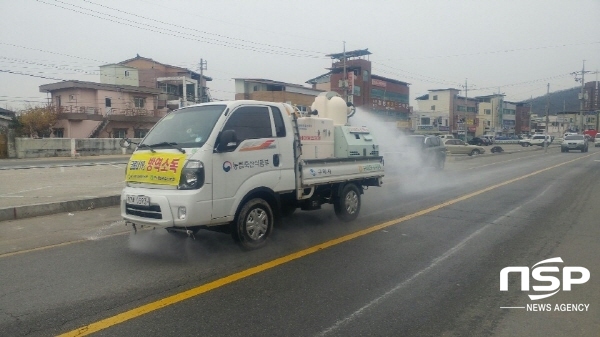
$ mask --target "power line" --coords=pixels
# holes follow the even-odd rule
[[[320,55],[326,54],[325,52],[305,50],[301,49],[285,47],[269,44],[257,42],[250,41],[242,39],[229,37],[224,35],[203,31],[188,27],[178,25],[146,17],[129,12],[125,11],[115,8],[103,5],[87,0],[81,0],[91,4],[122,13],[133,16],[171,26],[181,28],[188,30],[192,30],[204,34],[211,35],[227,39],[248,43],[267,46],[267,47],[298,51],[309,53],[322,54]]]
[[[325,58],[322,56],[316,56],[295,54],[287,52],[263,49],[259,49],[255,47],[244,45],[235,45],[231,43],[209,38],[202,37],[197,35],[193,38],[183,34],[182,32],[176,31],[163,27],[159,27],[130,20],[123,22],[111,19],[110,17],[120,20],[127,20],[112,15],[103,13],[82,7],[70,4],[68,5],[106,16],[107,17],[100,16],[53,4],[40,0],[36,0],[36,1],[63,9],[82,14],[131,27],[164,35],[176,37],[189,40],[227,47],[235,49],[266,53],[267,54],[307,58]]]
[[[383,59],[390,61],[396,61],[417,60],[439,58],[446,58],[459,57],[481,55],[497,54],[504,53],[508,53],[522,51],[535,50],[556,48],[595,44],[600,44],[600,41],[594,41],[592,42],[588,42],[568,44],[563,44],[547,46],[543,46],[523,48],[515,48],[507,49],[492,51],[487,51],[472,53],[457,54],[445,55],[434,55],[426,57],[404,58],[398,58],[400,59],[393,58]]]
[[[19,45],[8,43],[6,43],[0,42],[1,45],[3,45],[21,48],[34,51],[38,51],[56,55],[66,56],[79,59],[86,60],[103,63],[109,63],[107,62],[94,59],[76,56],[71,55],[67,54],[54,52],[40,49],[27,47]]]

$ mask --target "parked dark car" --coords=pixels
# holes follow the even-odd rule
[[[468,144],[473,145],[483,146],[487,146],[491,144],[489,140],[485,138],[475,137],[468,141]]]
[[[433,167],[439,170],[444,169],[446,158],[446,148],[443,143],[442,139],[437,136],[423,135],[412,135],[404,137],[402,141],[400,151],[405,159],[410,162],[404,162],[405,165],[418,169],[424,167]]]

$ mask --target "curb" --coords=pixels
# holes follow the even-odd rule
[[[478,158],[479,157],[485,156],[485,157],[494,155],[504,155],[518,153],[523,153],[523,151],[502,151],[504,152],[496,153],[486,153],[474,156],[462,155],[450,155],[446,158],[452,158],[453,161],[460,161]],[[537,151],[545,149],[541,147],[533,149],[529,150],[526,151]],[[549,150],[552,147],[548,147]]]
[[[0,170],[13,170],[30,169],[49,168],[72,167],[96,166],[105,165],[127,165],[127,163],[113,162],[91,163],[88,162],[79,164],[75,165],[59,164],[53,165],[55,164],[47,165],[40,165],[34,166],[36,165],[20,166],[12,166],[0,167]]]
[[[0,221],[17,220],[21,219],[67,212],[91,210],[97,208],[116,206],[120,204],[120,195],[115,195],[111,196],[91,198],[87,199],[41,204],[27,205],[4,208],[0,208]]]

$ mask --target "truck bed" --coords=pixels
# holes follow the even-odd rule
[[[379,178],[384,176],[383,156],[376,157],[348,158],[334,158],[318,159],[302,160],[300,164],[300,168],[302,172],[302,187],[308,187],[316,185],[341,182],[346,181],[373,178]]]

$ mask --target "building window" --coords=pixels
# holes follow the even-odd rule
[[[145,98],[141,97],[134,97],[134,106],[137,108],[144,108],[145,104]]]
[[[127,71],[126,69],[125,73],[125,77],[129,77],[130,75],[130,71]]]
[[[160,88],[162,92],[165,93],[172,95],[179,95],[179,87],[175,85],[164,83],[160,83],[159,86],[159,90]]]
[[[69,94],[69,101],[75,101],[75,95],[71,94],[70,96]]]
[[[484,109],[484,113],[487,115],[491,115],[491,109]]]
[[[145,137],[149,130],[147,129],[135,129],[134,132],[134,138],[143,138]],[[121,138],[120,136],[119,138]]]
[[[61,106],[61,96],[59,95],[55,97],[56,99],[56,105],[59,109]]]
[[[256,84],[253,88],[253,91],[258,91],[259,90],[259,86],[257,85]]]
[[[127,134],[127,129],[113,129],[113,138],[125,138]]]
[[[435,111],[435,105],[432,105],[431,108],[432,111]]]
[[[62,128],[56,128],[58,129],[54,129],[53,132],[55,138],[64,138],[64,129]]]
[[[421,120],[421,125],[430,125],[431,122],[429,117],[422,117]]]
[[[438,95],[434,95],[433,98],[433,100],[438,100]]]
[[[111,107],[111,98],[105,98],[105,106],[107,107]]]

